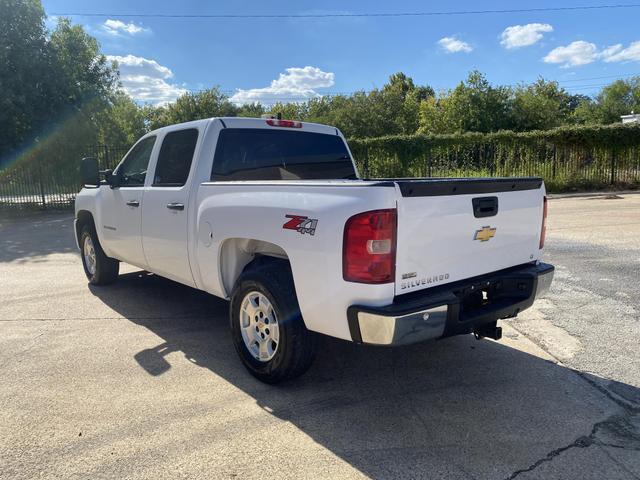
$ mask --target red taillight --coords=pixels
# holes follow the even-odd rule
[[[274,126],[290,128],[302,128],[302,123],[300,122],[290,120],[268,119],[266,121],[267,125]]]
[[[368,211],[347,219],[344,232],[343,255],[343,280],[353,282],[377,284],[393,282],[395,274],[396,236],[396,230],[397,218],[395,209]]]
[[[545,195],[543,202],[543,214],[541,232],[540,236],[539,249],[542,249],[544,246],[546,234],[546,225],[548,208],[547,205],[547,198]]]

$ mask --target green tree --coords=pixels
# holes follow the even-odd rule
[[[412,78],[407,76],[401,72],[390,75],[388,82],[382,87],[380,100],[382,104],[381,109],[384,115],[392,121],[393,125],[388,128],[392,131],[388,133],[413,134],[419,129],[419,111],[420,103],[428,98],[433,97],[435,93],[430,86],[423,86],[417,87]],[[376,98],[375,93],[372,100]]]
[[[237,115],[241,117],[249,117],[258,118],[262,116],[262,115],[266,113],[265,107],[261,104],[257,102],[252,103],[243,105],[237,109]]]
[[[331,111],[327,118],[330,124],[334,125],[340,129],[346,137],[356,137],[381,136],[396,131],[393,125],[393,122],[386,118],[382,106],[381,96],[378,90],[374,90],[368,94],[364,92],[357,92],[349,96],[340,95],[331,98]]]
[[[448,105],[449,97],[444,91],[439,97],[430,97],[420,103],[419,108],[419,133],[440,134],[455,132],[456,128],[454,120],[448,117],[452,112]]]
[[[108,98],[116,89],[118,73],[100,52],[98,43],[79,26],[72,25],[68,19],[61,19],[49,37],[44,25],[44,13],[39,0],[0,0],[0,92],[0,160],[18,150],[28,147],[42,151],[52,152],[55,145],[89,143],[96,141],[98,129],[97,117],[101,109],[108,105]]]
[[[477,71],[472,71],[465,82],[461,82],[453,91],[448,103],[451,113],[448,117],[457,124],[457,131],[489,132],[508,128],[510,124],[510,101],[511,91],[509,87],[500,86],[492,87],[485,76]]]
[[[513,123],[512,128],[517,131],[542,130],[557,127],[568,123],[575,103],[574,98],[559,86],[558,82],[545,80],[541,78],[532,84],[526,85],[519,85],[514,92],[512,117]]]
[[[122,91],[118,91],[113,94],[108,106],[100,112],[98,121],[99,127],[99,143],[107,145],[130,145],[147,132],[148,126],[147,118],[152,115],[151,108],[142,108],[135,103],[129,96]]]
[[[207,90],[195,93],[186,93],[182,95],[173,103],[158,108],[150,120],[150,127],[153,129],[168,125],[186,122],[201,119],[220,116],[237,116],[237,107],[230,102],[228,97],[219,91],[219,87],[214,87]]]
[[[39,0],[0,0],[0,167],[4,158],[26,141],[36,128],[41,125],[48,111],[50,87],[47,82],[50,78],[50,65],[44,23],[44,12]]]
[[[113,92],[118,82],[118,73],[114,65],[108,62],[106,58],[100,51],[100,47],[96,39],[86,33],[80,25],[72,25],[69,19],[61,18],[51,35],[49,45],[53,58],[54,78],[50,80],[57,85],[57,91],[59,96],[56,100],[77,110],[84,108],[88,103],[105,102]]]
[[[52,87],[50,102],[56,113],[49,116],[49,129],[53,134],[51,140],[61,142],[89,144],[98,142],[105,114],[105,110],[109,110],[115,96],[118,83],[118,72],[100,51],[100,47],[96,39],[86,33],[80,25],[72,25],[69,19],[62,18],[49,38],[48,46],[52,60],[52,74],[49,82]]]
[[[330,124],[334,121],[332,114],[333,107],[332,106],[332,97],[318,97],[310,99],[307,103],[306,115],[307,120],[312,121],[317,123]]]
[[[626,80],[618,80],[603,88],[593,102],[582,102],[576,110],[575,115],[577,123],[598,124],[608,124],[621,122],[620,116],[630,114],[631,111],[640,112],[640,75]]]
[[[306,120],[335,125],[348,137],[370,137],[397,134],[411,134],[416,132],[419,124],[419,107],[421,101],[433,95],[433,90],[427,86],[416,86],[411,78],[400,72],[390,76],[388,82],[380,89],[375,89],[369,92],[357,92],[348,96],[340,95],[329,98],[319,98],[310,100],[306,104]]]
[[[294,102],[287,103],[281,102],[277,102],[269,108],[267,113],[270,113],[276,115],[280,114],[283,119],[297,120],[304,121],[307,119],[305,104],[301,103],[292,103]]]
[[[480,132],[489,132],[508,128],[512,125],[511,118],[512,104],[511,100],[512,94],[510,87],[501,86],[493,87],[479,71],[472,71],[466,80],[462,82],[453,90],[441,93],[436,102],[422,102],[420,110],[420,131],[426,133],[447,133],[471,131]]]

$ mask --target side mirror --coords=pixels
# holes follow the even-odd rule
[[[120,185],[120,177],[118,174],[114,174],[112,169],[108,169],[107,170],[100,172],[104,175],[105,181],[112,189],[114,188],[118,188]]]
[[[81,164],[80,171],[83,184],[89,186],[99,186],[100,182],[99,173],[99,168],[98,163],[96,159],[92,157],[86,157],[82,159]]]
[[[117,178],[113,174],[113,170],[111,169],[106,169],[108,170],[100,171],[100,172],[104,177],[105,183],[113,188],[115,186],[114,183],[116,182]]]

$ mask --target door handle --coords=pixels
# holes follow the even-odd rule
[[[167,204],[167,208],[171,210],[177,210],[181,211],[184,210],[184,204],[175,202]]]
[[[131,200],[126,202],[126,205],[133,207],[139,207],[140,203],[139,201],[135,200]]]

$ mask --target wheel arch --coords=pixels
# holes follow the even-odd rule
[[[232,238],[224,241],[220,248],[218,267],[220,279],[220,284],[224,292],[225,298],[230,298],[232,292],[237,279],[247,266],[256,259],[262,257],[270,257],[278,259],[285,260],[290,263],[290,259],[286,251],[280,246],[270,242],[262,240],[246,238]]]
[[[91,212],[87,210],[79,210],[76,215],[75,228],[75,232],[77,244],[80,245],[80,236],[83,228],[88,225],[95,230],[95,223],[94,218]]]

